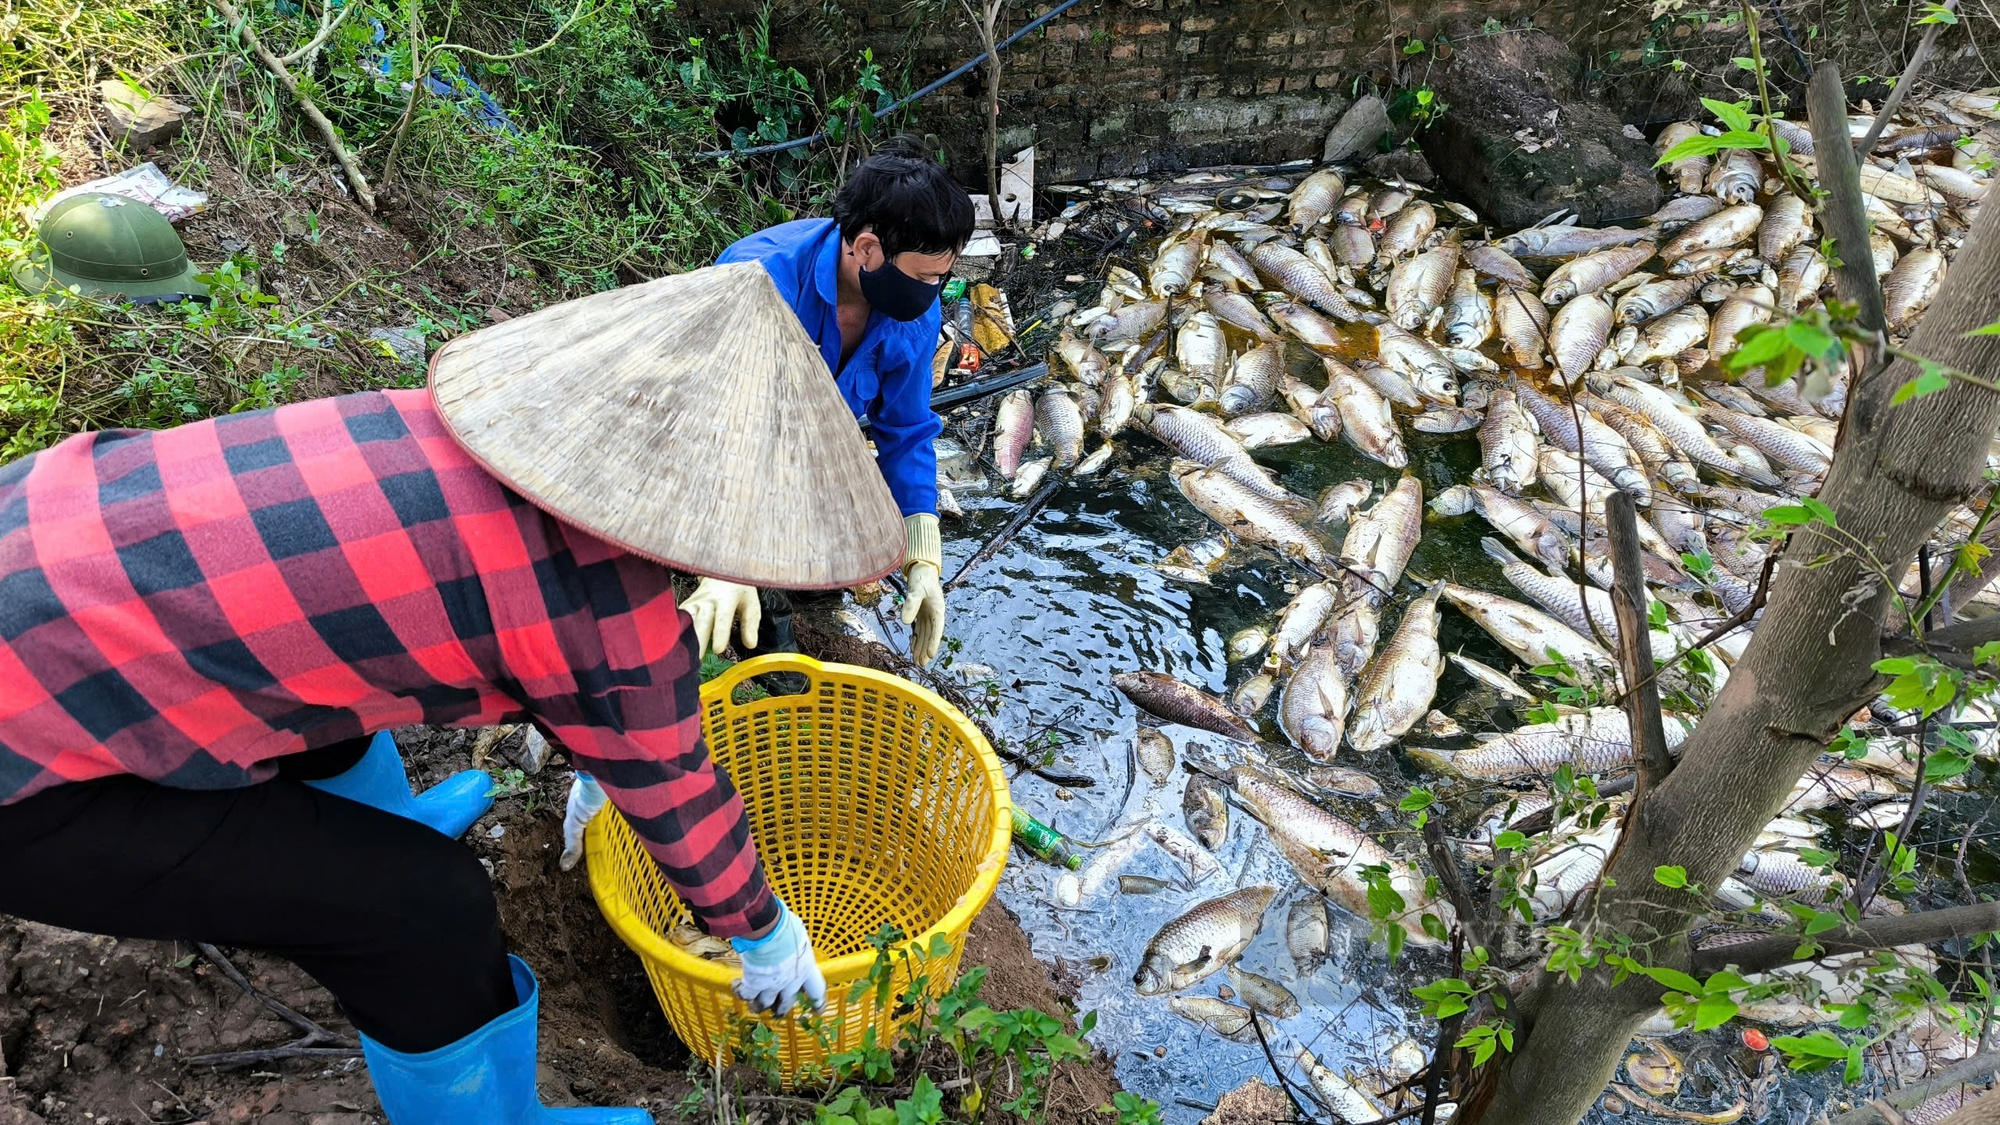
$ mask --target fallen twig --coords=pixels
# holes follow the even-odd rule
[[[334,1044],[343,1045],[351,1042],[347,1037],[331,1032],[316,1022],[253,986],[246,977],[215,945],[208,943],[196,943],[197,950],[222,972],[227,979],[278,1017],[306,1034],[304,1039],[294,1046],[318,1046],[322,1044]]]
[[[1041,509],[1046,506],[1065,478],[1058,476],[1050,479],[1028,500],[1020,506],[998,532],[975,552],[943,586],[948,591],[957,588],[972,572],[989,560],[1003,547],[1014,538]]]
[[[1941,19],[1930,24],[1912,55],[1902,75],[1898,78],[1867,131],[1854,147],[1856,161],[1865,160],[1872,151],[1887,124],[1900,109],[1917,77],[1934,52],[1938,38],[1948,24]],[[1954,14],[1958,0],[1944,0],[1941,6],[1944,12]]]
[[[229,0],[207,0],[230,26],[235,37],[256,56],[261,64],[296,101],[302,114],[312,123],[334,155],[359,203],[371,216],[376,210],[375,196],[353,153],[341,139],[337,130],[309,95],[300,88],[298,80],[280,59],[269,50],[256,35],[247,17],[238,11]]]
[[[360,1057],[362,1053],[359,1047],[312,1047],[288,1044],[275,1048],[192,1056],[182,1059],[183,1064],[228,1069],[270,1062],[304,1058],[325,1059],[342,1059]]]

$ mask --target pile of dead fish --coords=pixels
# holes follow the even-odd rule
[[[1640,507],[1655,657],[1665,662],[1753,599],[1769,543],[1753,535],[1766,509],[1812,493],[1828,470],[1846,393],[1844,372],[1814,401],[1794,383],[1730,382],[1718,368],[1747,326],[1781,320],[1822,301],[1830,285],[1822,231],[1766,153],[1732,151],[1667,164],[1672,201],[1634,226],[1591,229],[1555,220],[1517,233],[1489,232],[1471,211],[1400,182],[1358,184],[1334,167],[1276,180],[1194,175],[1134,195],[1172,228],[1141,269],[1112,266],[1094,305],[1074,312],[1050,356],[1061,386],[1004,398],[993,421],[991,463],[1024,496],[1052,472],[1086,476],[1111,466],[1115,449],[1167,448],[1173,481],[1216,530],[1159,560],[1169,577],[1202,584],[1248,552],[1267,551],[1297,565],[1298,591],[1273,622],[1230,638],[1228,658],[1246,671],[1226,699],[1156,672],[1120,674],[1115,686],[1151,717],[1224,736],[1235,748],[1213,760],[1189,754],[1183,831],[1154,814],[1126,826],[1054,890],[1058,906],[1085,908],[1120,886],[1120,870],[1151,841],[1197,878],[1212,865],[1234,799],[1324,902],[1367,917],[1366,869],[1387,869],[1411,943],[1435,943],[1420,916],[1451,917],[1417,866],[1324,804],[1383,795],[1368,774],[1332,763],[1398,748],[1444,787],[1508,787],[1463,844],[1466,860],[1491,863],[1496,835],[1552,804],[1545,783],[1561,767],[1601,776],[1629,767],[1634,752],[1624,714],[1613,706],[1550,707],[1555,687],[1617,687],[1604,500],[1626,492]],[[2000,134],[1993,96],[1961,95],[1922,104],[1917,123],[1890,129],[1861,172],[1891,334],[1904,335],[1934,296],[1990,182]],[[1917,747],[1886,735],[1812,773],[1716,897],[1719,908],[1784,916],[1777,903],[1834,901],[1846,891],[1841,874],[1809,862],[1827,826],[1800,814],[1838,804],[1858,826],[1895,829],[1908,811]],[[1253,1010],[1280,1019],[1298,1006],[1285,986],[1234,967],[1279,890],[1260,883],[1201,902],[1155,935],[1134,983],[1224,1036],[1254,1042]],[[1537,919],[1560,920],[1597,877],[1618,830],[1617,811],[1596,822],[1560,818],[1529,852]],[[1402,475],[1381,493],[1365,478],[1296,496],[1256,459],[1260,448],[1341,441]],[[1426,527],[1474,516],[1515,597],[1405,571]],[[1669,740],[1677,748],[1748,642],[1745,625],[1665,681]],[[1491,700],[1540,713],[1510,731],[1470,734],[1433,705],[1448,660]],[[1473,480],[1429,496],[1408,468],[1411,432],[1477,440],[1483,465]],[[1300,1052],[1303,1080],[1351,1123],[1396,1112],[1380,1095],[1398,1080],[1384,1071],[1365,1089]],[[1854,995],[1863,965],[1815,967],[1820,1001],[1774,1000],[1748,1017],[1792,1025],[1827,1019],[1824,1005]],[[1446,609],[1466,615],[1534,675],[1522,677],[1440,649],[1439,620]],[[1317,896],[1291,908],[1285,934],[1301,980],[1325,961],[1327,916]],[[1160,731],[1142,727],[1135,756],[1154,786],[1175,773],[1175,745]],[[1635,1098],[1671,1097],[1656,1058],[1634,1066]],[[1803,125],[1780,123],[1798,169],[1810,178],[1814,145]],[[1276,727],[1300,754],[1263,752],[1259,727],[1274,698]],[[1658,136],[1660,152],[1715,125],[1686,121]],[[1184,994],[1224,969],[1232,983],[1217,997]],[[1384,642],[1383,611],[1397,607],[1401,622]],[[1971,512],[1947,525],[1963,539]]]

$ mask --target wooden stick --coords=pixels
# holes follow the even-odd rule
[[[298,81],[282,61],[268,49],[256,35],[249,22],[228,0],[209,0],[210,5],[218,11],[232,28],[236,37],[255,55],[264,67],[296,100],[302,113],[314,126],[333,153],[358,201],[371,216],[376,210],[375,196],[354,155],[341,139],[335,127],[308,95],[300,89]]]
[[[1824,227],[1833,239],[1840,263],[1833,271],[1840,298],[1860,306],[1858,322],[1870,332],[1882,332],[1885,323],[1883,297],[1873,267],[1869,241],[1869,227],[1858,177],[1858,164],[1847,131],[1845,97],[1838,68],[1830,62],[1822,62],[1816,69],[1809,86],[1808,108],[1815,149],[1816,168],[1822,189],[1828,193],[1821,206]]]
[[[1970,1082],[1979,1082],[2000,1067],[2000,1050],[1980,1054],[1957,1064],[1942,1072],[1904,1087],[1885,1096],[1882,1100],[1898,1110],[1907,1110],[1955,1086]],[[1883,1118],[1872,1105],[1854,1109],[1832,1119],[1831,1125],[1881,1125]]]
[[[1794,956],[1802,940],[1795,934],[1780,935],[1694,953],[1689,971],[1699,979],[1728,966],[1746,973],[1763,973],[1792,963],[1845,953],[1870,951],[1910,944],[1926,944],[2000,931],[2000,903],[1990,902],[1875,919],[1841,926],[1810,939],[1821,951],[1808,959]]]

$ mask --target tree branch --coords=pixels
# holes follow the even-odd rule
[[[1762,973],[1788,965],[1844,953],[1869,951],[1911,944],[1926,944],[2000,931],[2000,902],[1990,902],[1867,921],[1857,925],[1845,925],[1808,939],[1789,933],[1694,953],[1689,972],[1700,980],[1720,969],[1731,967],[1742,973]],[[1817,944],[1819,952],[1803,958],[1796,955],[1801,944]]]
[[[1615,584],[1611,595],[1618,626],[1618,651],[1625,684],[1630,685],[1619,700],[1628,720],[1639,774],[1635,803],[1669,774],[1673,764],[1666,741],[1650,643],[1650,628],[1646,612],[1647,598],[1635,506],[1631,496],[1618,491],[1607,498],[1606,507]]]
[[[1884,1096],[1881,1100],[1897,1110],[1911,1109],[1932,1097],[1956,1086],[1978,1080],[2000,1068],[2000,1051],[1989,1051],[1965,1060],[1935,1075],[1911,1084]],[[1834,1117],[1828,1125],[1882,1125],[1884,1118],[1871,1106],[1863,1106]]]
[[[256,56],[261,64],[296,101],[301,112],[315,128],[334,155],[358,201],[366,212],[373,214],[376,210],[375,196],[354,155],[340,137],[337,130],[315,103],[300,87],[297,79],[280,59],[271,52],[256,35],[247,18],[227,0],[207,0],[230,26],[235,37]]]
[[[1981,644],[2000,639],[2000,612],[1946,626],[1931,632],[1925,637],[1925,646],[1934,649],[1942,649],[1969,653]]]
[[[1911,56],[1903,73],[1898,79],[1864,136],[1855,144],[1853,150],[1857,160],[1865,160],[1872,151],[1887,124],[1900,109],[1923,67],[1927,64],[1947,23],[1939,21],[1931,24]],[[1944,0],[1942,7],[1945,12],[1955,12],[1958,0]],[[1815,136],[1815,148],[1819,148],[1819,139]]]
[[[1455,857],[1449,847],[1441,820],[1434,809],[1425,821],[1423,833],[1427,851],[1441,884],[1458,915],[1458,919],[1468,942],[1474,948],[1492,948],[1483,920],[1475,910]]]
[[[1808,108],[1815,149],[1815,165],[1821,189],[1828,194],[1821,205],[1826,231],[1832,236],[1840,263],[1832,268],[1840,298],[1860,306],[1857,323],[1871,332],[1881,332],[1885,324],[1883,295],[1873,268],[1869,244],[1869,227],[1858,177],[1858,163],[1848,134],[1845,97],[1838,68],[1832,62],[1822,62],[1815,70],[1808,89]]]

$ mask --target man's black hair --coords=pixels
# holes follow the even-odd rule
[[[974,232],[975,216],[969,196],[933,158],[921,139],[907,134],[893,138],[857,166],[834,198],[833,213],[844,240],[851,243],[865,228],[872,228],[890,257],[907,252],[930,254],[961,251]]]

